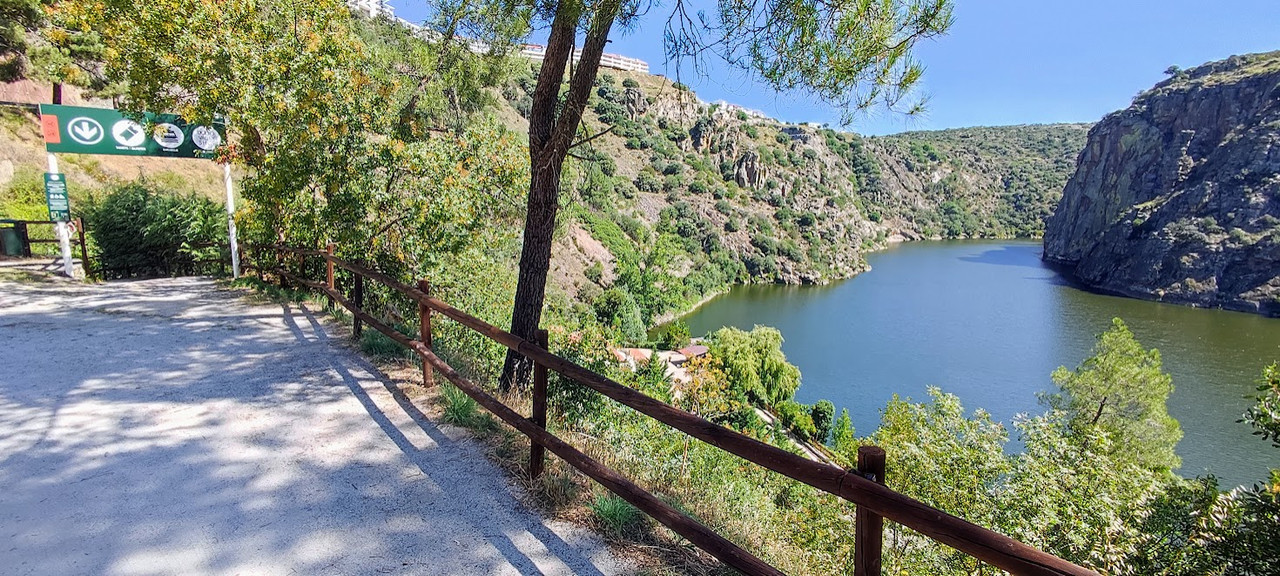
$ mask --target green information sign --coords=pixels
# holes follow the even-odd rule
[[[225,126],[219,122],[209,125],[193,125],[176,115],[144,113],[135,117],[125,115],[118,110],[41,104],[42,127],[47,151],[53,153],[101,154],[190,158],[212,158],[216,148],[225,142]]]
[[[50,219],[54,221],[70,221],[70,210],[65,175],[58,173],[45,173],[45,190]]]

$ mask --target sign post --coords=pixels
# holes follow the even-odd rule
[[[51,219],[58,221],[58,233],[62,242],[67,274],[71,276],[69,233],[65,222],[69,219],[69,206],[65,203],[66,189],[65,178],[58,174],[54,152],[88,154],[96,154],[213,159],[215,150],[225,141],[225,125],[216,121],[211,125],[194,125],[177,115],[145,113],[128,117],[119,110],[40,104],[42,129],[49,158],[49,173],[46,177],[46,192],[49,199]],[[234,203],[230,164],[223,166],[227,194],[228,236],[234,278],[240,276],[240,267],[234,215]],[[61,186],[62,209],[55,214],[55,193],[50,186]]]
[[[65,179],[58,171],[57,159],[54,153],[50,152],[46,155],[48,159],[48,172],[45,176],[46,197],[51,219],[56,221],[55,227],[61,250],[64,274],[70,278],[74,278],[74,268],[70,243],[70,231],[67,224],[69,217],[69,207]]]
[[[240,264],[237,240],[237,233],[234,215],[235,210],[230,162],[224,164],[224,181],[226,189],[226,204],[229,244],[233,279],[240,277]]]

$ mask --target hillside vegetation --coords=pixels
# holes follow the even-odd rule
[[[577,201],[568,210],[552,271],[557,285],[576,300],[591,304],[605,292],[638,308],[646,325],[665,319],[733,283],[824,283],[865,271],[864,254],[895,241],[948,238],[1037,237],[1043,232],[1043,217],[1050,212],[1082,146],[1088,125],[984,127],[868,138],[826,127],[782,123],[729,106],[703,104],[690,91],[661,77],[610,71],[601,73],[584,122],[583,137],[593,139],[577,150],[568,181]],[[532,86],[532,70],[517,76],[502,92],[517,114],[527,114]],[[508,121],[517,130],[524,128],[519,120]]]
[[[851,468],[859,444],[874,443],[887,448],[891,488],[1101,572],[1123,574],[1263,573],[1274,565],[1280,471],[1256,486],[1223,493],[1212,478],[1185,480],[1172,474],[1180,430],[1164,408],[1171,386],[1158,352],[1141,346],[1121,320],[1099,338],[1091,359],[1055,373],[1043,414],[1019,418],[1010,429],[937,389],[927,401],[896,399],[886,407],[881,428],[856,435],[847,416],[827,401],[804,407],[793,400],[802,375],[782,354],[782,334],[770,328],[719,331],[708,338],[709,358],[688,363],[689,380],[672,383],[660,362],[625,371],[608,348],[645,339],[645,328],[736,282],[826,282],[865,269],[864,253],[900,239],[1035,235],[1083,140],[1085,126],[982,128],[870,138],[820,127],[787,125],[732,108],[703,105],[688,91],[657,76],[600,75],[569,167],[556,235],[554,283],[541,319],[555,353],[661,400],[785,449],[794,449],[791,435],[827,445],[837,463]],[[495,52],[481,55],[451,40],[427,43],[390,22],[356,20],[340,2],[267,0],[228,5],[182,0],[161,4],[65,0],[51,15],[96,35],[108,48],[93,65],[134,109],[173,110],[195,119],[224,113],[236,143],[221,152],[246,170],[239,224],[246,240],[318,248],[333,242],[338,257],[362,262],[404,282],[429,279],[431,294],[494,325],[509,326],[531,166],[522,135],[533,75],[529,63]],[[551,378],[548,428],[783,570],[803,575],[851,572],[853,513],[847,503],[743,462],[561,378]],[[723,571],[629,507],[553,459],[548,472],[528,486],[549,508],[584,510],[615,538],[635,540],[689,574]],[[890,522],[884,564],[891,574],[985,574],[992,569]],[[506,349],[452,321],[432,323],[433,351],[478,383],[495,390]],[[467,395],[443,387],[444,418],[497,439],[496,457],[523,460],[528,447],[513,431],[493,424]],[[417,304],[369,282],[364,307],[406,334],[419,334]],[[1274,439],[1277,369],[1266,369],[1259,404],[1245,418]],[[127,221],[137,205],[165,207],[146,188],[115,191],[100,214]],[[256,251],[258,270],[279,266],[312,278],[324,277],[319,259],[281,261]],[[154,209],[160,241],[206,230],[203,206],[194,206],[195,226],[183,229]],[[378,331],[366,330],[360,343],[367,352],[404,359],[406,350]],[[690,336],[673,329],[662,338],[669,346]],[[338,272],[338,289],[350,289],[352,277]],[[758,416],[765,409],[775,412],[781,427]],[[1014,432],[1023,452],[1005,451]]]

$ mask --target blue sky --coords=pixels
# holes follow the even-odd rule
[[[1112,111],[1126,107],[1135,94],[1159,81],[1168,65],[1189,67],[1235,54],[1280,50],[1280,0],[1077,0],[1069,2],[1038,0],[955,0],[955,23],[948,35],[918,45],[917,57],[926,67],[922,92],[930,98],[926,115],[912,119],[892,112],[874,111],[858,116],[850,129],[865,134],[983,125],[1094,121]],[[709,72],[699,76],[687,69],[678,74],[704,101],[725,100],[762,111],[771,116],[788,121],[838,122],[840,111],[794,94],[778,94],[712,59]],[[633,32],[614,32],[608,51],[648,60],[652,72],[675,78],[678,72],[672,64],[665,64],[661,43],[662,26],[670,9],[661,7],[652,10]],[[416,22],[426,15],[420,1],[391,0],[399,16]]]

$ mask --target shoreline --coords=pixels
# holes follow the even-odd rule
[[[650,333],[693,313],[716,298],[728,293],[736,287],[773,284],[787,286],[803,286],[812,284],[798,283],[775,282],[771,283],[753,283],[749,284],[737,283],[730,284],[723,288],[711,292],[689,307],[678,311],[665,313],[655,318],[653,324],[646,327],[646,333]],[[946,239],[936,238],[906,239],[895,241],[889,241],[871,250],[859,254],[865,256],[888,250],[899,246],[924,242],[968,241],[1012,241],[1043,242],[1043,236],[1019,237],[987,237]],[[870,266],[863,257],[862,266],[854,270],[852,274],[845,276],[835,277],[819,285],[828,285],[832,283],[845,281],[872,270]]]

